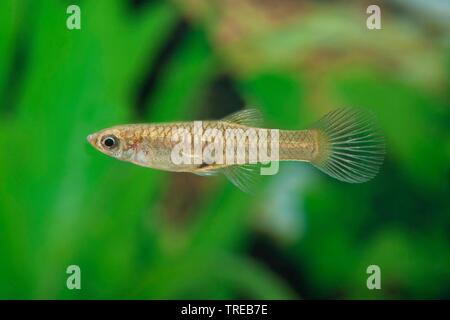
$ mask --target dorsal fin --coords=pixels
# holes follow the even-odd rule
[[[261,125],[263,121],[263,118],[261,113],[258,109],[254,109],[253,108],[249,109],[246,109],[240,110],[229,115],[222,119],[224,121],[247,126],[257,127]]]

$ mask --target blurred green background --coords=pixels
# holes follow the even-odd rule
[[[237,299],[316,299],[450,298],[450,104],[449,100],[450,46],[450,7],[448,1],[399,1],[191,0],[72,0],[1,0],[0,11],[0,299],[18,298],[95,299],[114,298],[170,299],[174,298]],[[209,178],[161,172],[117,161],[94,150],[86,141],[86,135],[102,128],[125,123],[219,118],[246,106],[261,108],[269,127],[292,129],[305,128],[329,111],[342,106],[354,106],[370,109],[377,115],[387,139],[387,157],[379,175],[372,181],[361,185],[342,184],[304,163],[282,163],[278,176],[266,177],[253,197],[243,193],[222,177]],[[66,268],[73,263],[81,268],[81,291],[66,289]],[[371,3],[381,6],[382,30],[368,30],[366,9]],[[382,290],[368,290],[366,268],[373,263],[381,267]],[[72,3],[81,7],[81,30],[66,29],[67,8]]]

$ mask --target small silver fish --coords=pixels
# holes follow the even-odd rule
[[[365,182],[376,176],[383,161],[385,152],[384,140],[377,127],[373,116],[370,112],[359,109],[344,109],[333,110],[310,128],[305,130],[284,130],[260,128],[262,117],[257,109],[245,109],[232,114],[223,119],[215,121],[204,121],[121,125],[101,130],[88,136],[87,140],[98,150],[112,157],[146,167],[175,172],[189,172],[201,175],[212,175],[223,172],[227,178],[243,191],[250,192],[261,163],[284,161],[304,161],[309,162],[327,174],[342,181],[353,183]],[[262,151],[261,145],[265,152],[265,161],[257,154]],[[233,153],[231,162],[227,152]]]

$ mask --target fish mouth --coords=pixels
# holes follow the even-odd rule
[[[96,134],[91,134],[86,137],[86,138],[89,143],[93,146],[95,146],[96,136]]]

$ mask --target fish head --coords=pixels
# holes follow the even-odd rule
[[[129,130],[114,127],[112,128],[107,128],[91,134],[87,136],[87,141],[97,150],[109,156],[125,161],[131,161],[139,151],[141,140],[138,136],[132,134]]]

